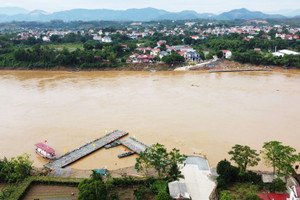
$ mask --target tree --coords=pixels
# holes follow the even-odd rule
[[[218,179],[217,177],[218,187],[221,188],[226,188],[229,184],[234,182],[237,180],[239,172],[239,169],[236,167],[232,166],[230,162],[225,159],[225,160],[220,161],[217,165],[217,172],[219,175]]]
[[[10,161],[6,158],[0,161],[0,182],[16,183],[17,182],[23,181],[26,177],[30,176],[30,170],[31,172],[33,162],[29,160],[29,155],[27,154],[23,154],[25,155],[14,157],[12,157]]]
[[[155,196],[155,200],[172,200],[173,198],[165,191],[161,191]]]
[[[150,148],[146,149],[145,152],[141,152],[138,158],[136,158],[136,162],[135,167],[138,171],[144,171],[144,173],[148,173],[148,168],[153,167],[157,172],[159,177],[162,177],[164,175],[168,175],[171,179],[175,179],[176,180],[180,175],[178,164],[182,164],[186,159],[186,156],[179,153],[179,150],[174,148],[170,153],[168,153],[166,148],[161,144],[157,143]]]
[[[260,160],[260,158],[258,158],[259,154],[255,152],[257,151],[253,149],[252,150],[249,146],[245,146],[239,145],[238,144],[231,148],[234,150],[229,151],[228,154],[232,156],[230,160],[233,160],[238,166],[241,172],[246,172],[247,168],[247,166],[251,166],[252,167],[258,165],[258,163]]]
[[[286,189],[286,184],[282,179],[278,177],[279,178],[274,179],[269,187],[269,189],[272,193],[279,192],[284,192]]]
[[[97,173],[93,170],[93,172],[90,179],[85,179],[80,182],[78,186],[79,194],[79,195],[78,199],[81,200],[106,200],[107,196],[107,189],[105,185],[102,181],[102,179],[103,179],[101,175]]]
[[[296,150],[293,148],[289,146],[282,145],[281,142],[277,141],[271,141],[269,142],[265,142],[263,146],[264,150],[261,151],[262,154],[263,152],[264,158],[267,164],[272,166],[273,168],[273,172],[275,175],[275,172],[280,173],[287,175],[295,172],[292,165],[296,162],[300,160],[300,154],[295,154]]]
[[[229,196],[226,192],[222,191],[221,193],[221,197],[220,200],[232,200],[230,196],[230,194]]]

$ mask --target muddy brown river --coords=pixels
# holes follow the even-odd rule
[[[103,136],[108,132],[117,129],[128,132],[132,136],[148,145],[158,142],[164,144],[168,149],[177,148],[187,155],[200,154],[206,155],[211,165],[215,166],[221,159],[229,158],[227,152],[236,144],[247,145],[260,151],[264,141],[277,140],[286,145],[290,145],[300,151],[300,71],[293,70],[289,71],[280,70],[271,72],[247,72],[225,73],[189,72],[85,72],[45,71],[0,71],[0,157],[11,157],[26,153],[30,154],[35,166],[41,166],[47,161],[36,155],[34,144],[46,140],[48,144],[56,150],[58,156],[64,154],[64,150],[70,151],[86,143],[86,139],[90,141]],[[102,149],[71,165],[71,167],[82,169],[102,168],[106,166],[110,169],[115,169],[134,165],[136,156],[120,159],[116,156],[124,152],[124,147],[120,146],[109,150]],[[266,169],[262,161],[258,169]]]

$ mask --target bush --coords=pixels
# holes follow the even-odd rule
[[[19,182],[23,181],[26,177],[30,176],[30,172],[32,168],[32,164],[33,162],[29,160],[29,155],[27,154],[23,154],[25,155],[14,157],[12,157],[10,161],[6,158],[5,158],[2,160],[0,160],[0,182],[16,183]]]
[[[80,182],[78,186],[79,194],[79,195],[78,199],[81,200],[98,199],[96,200],[106,200],[107,196],[107,190],[106,186],[102,181],[101,175],[99,176],[91,176],[93,177],[89,179],[85,179]],[[94,173],[93,175],[95,175]]]
[[[225,159],[225,160],[220,161],[217,166],[217,172],[219,175],[219,177],[217,179],[218,183],[218,187],[221,188],[226,188],[226,186],[230,184],[235,182],[238,178],[239,170],[237,167],[232,166],[230,162]]]
[[[248,172],[243,172],[239,173],[238,177],[238,181],[241,182],[249,182],[253,184],[258,185],[259,185],[261,189],[264,185],[261,177],[262,176],[256,173],[251,171],[246,171]]]
[[[120,200],[118,193],[115,192],[113,193],[109,196],[109,200]]]
[[[220,197],[221,195],[220,200],[232,200],[230,196],[231,195],[229,195],[225,192],[221,192],[221,193]]]
[[[263,200],[258,196],[256,196],[258,195],[253,193],[250,193],[246,194],[245,200]]]
[[[284,192],[286,189],[286,184],[279,178],[275,178],[277,179],[274,179],[269,187],[269,189],[272,193],[277,192]]]
[[[134,195],[136,199],[137,200],[143,200],[148,198],[148,194],[147,194],[148,192],[146,187],[145,186],[141,186],[141,185],[136,189],[134,191]]]
[[[167,182],[163,181],[155,181],[154,183],[150,185],[150,189],[152,193],[157,194],[162,191],[167,191]]]
[[[155,200],[172,200],[173,198],[165,191],[161,191],[155,196]]]

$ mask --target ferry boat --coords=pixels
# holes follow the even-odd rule
[[[56,158],[55,151],[54,149],[43,143],[37,143],[36,145],[35,143],[36,149],[36,153],[42,157],[48,159],[52,160]]]

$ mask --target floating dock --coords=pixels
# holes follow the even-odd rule
[[[51,169],[62,168],[63,168],[80,159],[98,150],[108,144],[120,139],[122,137],[127,135],[129,133],[118,130],[112,131],[114,132],[109,133],[103,137],[95,140],[84,145],[79,148],[72,151],[60,157],[55,159],[52,161],[45,164],[44,167]],[[139,150],[142,149],[139,146]]]
[[[271,71],[273,70],[265,69],[233,69],[231,70],[209,70],[210,73],[225,72],[236,72],[251,71]]]
[[[129,149],[133,151],[138,154],[140,154],[140,152],[144,152],[147,148],[151,148],[150,147],[139,141],[134,138],[130,137],[128,138],[126,138],[119,141],[121,144],[125,146]]]

